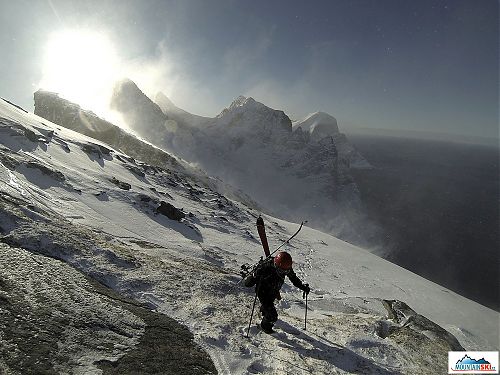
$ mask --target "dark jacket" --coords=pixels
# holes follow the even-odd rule
[[[244,280],[244,285],[248,287],[256,286],[256,292],[261,302],[272,303],[278,296],[285,279],[285,276],[288,276],[293,285],[304,291],[304,285],[300,279],[296,275],[292,268],[287,275],[280,274],[274,265],[274,258],[272,257],[260,263],[254,272],[246,276]]]

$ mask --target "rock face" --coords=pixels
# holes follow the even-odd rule
[[[0,370],[1,374],[20,373],[40,373],[49,374],[78,372],[83,367],[103,370],[105,374],[124,374],[149,373],[175,374],[179,373],[200,374],[215,374],[216,370],[209,357],[193,340],[193,336],[188,329],[167,316],[153,312],[134,301],[126,298],[90,279],[66,263],[19,248],[0,243],[0,332],[2,336],[0,343]]]
[[[181,173],[137,163],[133,159],[58,126],[0,103],[0,160],[7,160],[13,169],[0,165],[0,374],[58,373],[115,374],[213,374],[217,372],[248,373],[279,373],[285,363],[324,375],[333,373],[410,374],[446,371],[446,356],[452,342],[444,339],[438,327],[416,315],[406,304],[398,303],[393,298],[405,298],[420,311],[433,311],[427,303],[438,301],[441,309],[452,318],[437,318],[459,334],[460,342],[474,344],[473,349],[487,346],[480,336],[497,328],[498,315],[454,296],[439,287],[332,237],[305,228],[290,246],[296,247],[298,271],[307,273],[311,283],[319,286],[309,304],[315,313],[312,333],[300,333],[303,314],[290,303],[282,304],[279,339],[294,350],[278,350],[269,358],[267,341],[251,326],[252,350],[242,346],[241,335],[248,322],[248,304],[242,302],[245,292],[234,288],[236,263],[256,257],[257,238],[250,231],[259,212],[201,185],[201,181]],[[153,214],[162,201],[189,208],[189,212],[180,224]],[[51,170],[64,172],[65,180],[56,186],[47,186],[39,171],[28,170],[24,165],[33,160]],[[267,221],[271,240],[288,237],[294,225]],[[133,187],[123,191],[109,180],[112,175]],[[193,334],[167,317],[166,312],[193,328]],[[391,297],[390,322],[380,299]],[[283,298],[293,300],[297,290],[284,287]],[[144,172],[144,178],[128,169],[127,165]],[[216,369],[203,349],[210,350]],[[361,295],[382,295],[370,298]]]
[[[266,143],[279,140],[279,138],[284,137],[290,134],[292,130],[291,121],[286,114],[282,111],[272,109],[256,101],[250,97],[240,96],[232,102],[230,106],[226,108],[216,117],[217,121],[217,127],[222,128],[224,132],[230,136],[251,136],[258,137],[260,141]]]
[[[454,336],[444,329],[424,316],[417,313],[404,302],[397,300],[382,300],[383,304],[387,311],[389,316],[397,325],[388,327],[380,332],[383,338],[391,336],[401,336],[408,335],[407,330],[411,330],[423,336],[425,336],[435,341],[439,341],[448,351],[463,351],[465,350]]]
[[[159,106],[152,101],[137,87],[135,83],[129,80],[124,80],[116,83],[110,105],[112,109],[121,112],[128,125],[134,132],[154,141],[153,143],[157,145],[165,142],[168,131],[173,131],[169,127],[168,118],[162,111]]]
[[[251,206],[256,207],[257,205],[250,197],[226,184],[209,177],[206,173],[174,157],[165,150],[165,142],[172,146],[172,141],[176,141],[175,147],[185,147],[193,141],[189,128],[179,127],[175,134],[167,130],[163,132],[163,137],[145,136],[151,143],[147,143],[117,126],[100,118],[92,112],[81,108],[80,106],[60,97],[54,93],[41,90],[34,93],[35,105],[35,114],[52,122],[72,130],[99,140],[132,157],[130,161],[135,162],[134,158],[138,160],[137,164],[145,163],[160,169],[168,169],[195,176],[213,189],[222,192]],[[91,146],[84,144],[81,148],[91,156],[102,158],[102,154],[107,155],[112,151],[101,145]],[[25,129],[19,129],[27,138],[46,143],[49,142],[50,134],[46,135],[31,133]],[[129,85],[125,92],[134,92],[138,95],[144,96],[136,86]],[[136,169],[131,171],[143,177],[142,172]],[[165,114],[154,117],[165,119]],[[155,168],[150,168],[149,173],[155,173]],[[153,146],[159,144],[163,149]],[[159,109],[153,102],[153,108]],[[176,121],[169,121],[177,126]],[[6,160],[7,165],[13,163]],[[135,87],[138,91],[133,91]],[[115,156],[120,159],[120,155]]]

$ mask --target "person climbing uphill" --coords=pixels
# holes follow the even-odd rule
[[[280,252],[274,257],[269,257],[260,263],[255,270],[244,278],[244,286],[251,287],[255,285],[255,291],[261,304],[260,310],[262,317],[261,327],[264,332],[269,333],[273,333],[273,327],[278,318],[278,314],[274,305],[274,301],[281,298],[280,291],[287,275],[293,285],[302,290],[306,294],[310,293],[310,288],[308,284],[304,284],[297,276],[293,270],[292,265],[292,258],[290,254],[286,252]]]

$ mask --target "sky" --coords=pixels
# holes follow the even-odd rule
[[[341,131],[356,127],[428,131],[498,138],[499,1],[495,0],[357,0],[302,1],[184,0],[113,1],[105,0],[0,0],[0,96],[33,111],[33,92],[40,88],[54,91],[104,116],[111,89],[117,78],[130,77],[149,97],[161,90],[178,106],[192,113],[213,117],[240,95],[251,96],[272,108],[284,110],[292,120],[298,120],[315,111],[323,111],[337,117]]]

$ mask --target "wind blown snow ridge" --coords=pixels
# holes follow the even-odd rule
[[[0,372],[27,372],[37,370],[51,372],[112,373],[113,369],[143,373],[236,374],[258,373],[277,374],[338,374],[359,373],[382,374],[425,374],[432,367],[437,374],[445,372],[448,351],[462,348],[484,350],[498,348],[498,320],[499,314],[330,235],[305,227],[285,249],[293,255],[297,274],[311,285],[307,331],[303,331],[304,306],[300,291],[290,286],[283,287],[276,334],[268,336],[252,325],[249,339],[244,339],[254,292],[238,285],[240,265],[257,261],[262,253],[254,222],[261,212],[248,201],[244,204],[221,194],[213,180],[184,164],[151,165],[137,155],[133,158],[107,144],[19,110],[5,102],[0,102],[0,316]],[[263,215],[272,249],[297,229],[297,224]],[[181,355],[175,356],[161,355],[170,346]]]

